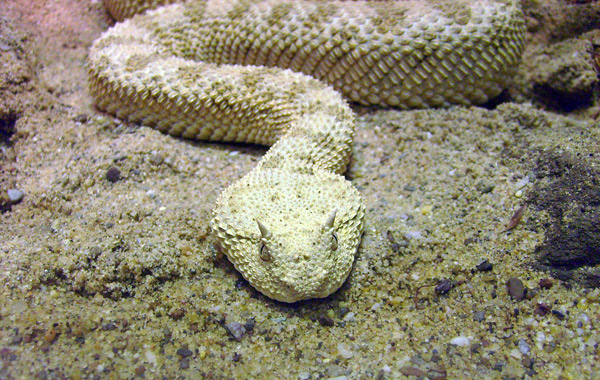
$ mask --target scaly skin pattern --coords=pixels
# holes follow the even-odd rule
[[[480,104],[499,94],[506,85],[523,49],[524,22],[515,0],[451,0],[368,2],[253,0],[206,0],[164,6],[114,25],[93,44],[89,56],[89,84],[98,108],[125,120],[148,125],[177,136],[203,140],[257,143],[272,146],[254,170],[226,189],[217,200],[210,225],[225,254],[250,284],[268,297],[285,302],[324,297],[336,291],[348,277],[361,238],[365,209],[358,191],[342,176],[350,157],[354,131],[354,114],[342,97],[361,104],[412,108]],[[157,5],[158,1],[104,0],[115,19],[127,18],[138,10]]]

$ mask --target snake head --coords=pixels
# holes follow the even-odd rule
[[[364,209],[358,192],[341,176],[325,172],[309,175],[294,173],[278,173],[276,169],[249,174],[231,187],[219,198],[213,220],[213,228],[224,252],[237,269],[257,290],[276,300],[289,303],[312,298],[323,298],[337,290],[345,281],[351,269],[362,231]],[[264,182],[270,184],[257,187]]]
[[[257,220],[260,233],[260,243],[257,247],[261,264],[269,271],[269,276],[277,285],[277,297],[287,302],[304,299],[325,297],[341,286],[340,279],[343,283],[348,274],[353,257],[341,257],[337,254],[339,243],[336,229],[334,223],[337,210],[334,210],[324,223],[318,228],[307,228],[300,230],[276,233],[270,232],[268,228]],[[285,298],[278,295],[285,294]]]

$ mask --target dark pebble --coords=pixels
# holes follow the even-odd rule
[[[114,323],[110,322],[101,325],[101,330],[106,331],[108,331],[115,330],[117,327]]]
[[[244,326],[247,331],[253,331],[256,324],[255,319],[253,318],[248,318],[245,323]]]
[[[546,289],[550,289],[553,285],[553,283],[551,279],[547,278],[544,278],[539,280],[539,284],[540,288]]]
[[[106,175],[106,179],[110,182],[114,183],[120,180],[121,178],[121,174],[119,169],[115,167],[111,167],[107,170]]]
[[[498,371],[498,372],[502,372],[502,370],[505,366],[506,365],[502,362],[497,362],[493,367],[492,369]]]
[[[410,376],[423,377],[427,375],[428,374],[424,371],[418,368],[411,366],[404,366],[400,368],[400,372],[405,376]]]
[[[193,353],[189,348],[185,347],[181,347],[175,352],[179,355],[183,357],[187,357],[192,355]]]
[[[455,285],[456,284],[452,281],[448,279],[443,279],[436,285],[435,289],[436,293],[441,294],[445,294],[449,292]]]
[[[563,313],[558,310],[551,310],[552,314],[560,320],[564,320],[566,317]]]
[[[332,318],[326,315],[321,315],[320,317],[319,315],[318,321],[322,326],[329,327],[333,326],[335,322],[334,321]]]
[[[476,270],[481,272],[485,272],[490,271],[493,269],[493,264],[488,262],[487,260],[483,261],[483,262],[476,266]]]
[[[223,325],[227,332],[237,341],[241,341],[242,337],[243,338],[247,331],[245,326],[238,322],[228,322]]]
[[[180,319],[185,315],[185,310],[180,308],[174,310],[170,313],[170,317],[175,320],[179,320]]]
[[[241,354],[240,354],[237,352],[236,351],[233,355],[232,360],[234,362],[239,362],[241,359]]]
[[[534,314],[541,316],[545,316],[547,314],[551,311],[551,307],[547,304],[543,303],[538,303],[534,311]]]
[[[485,312],[483,311],[478,311],[473,314],[473,319],[478,322],[481,322],[485,320]]]
[[[507,286],[508,294],[514,299],[518,301],[522,301],[525,297],[525,288],[523,283],[520,279],[514,278],[510,278],[507,282]]]

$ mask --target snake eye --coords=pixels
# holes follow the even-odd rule
[[[262,260],[266,262],[270,262],[272,259],[268,247],[264,244],[262,244],[260,250],[259,256],[261,259]]]
[[[333,251],[337,250],[338,246],[338,238],[335,232],[333,232],[332,235],[332,243],[331,248]]]

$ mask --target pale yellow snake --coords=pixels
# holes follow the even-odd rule
[[[354,114],[342,97],[361,104],[406,108],[480,104],[499,94],[507,83],[523,48],[524,22],[516,0],[436,0],[375,2],[206,0],[162,7],[117,24],[96,40],[89,54],[89,85],[98,107],[120,118],[158,128],[173,135],[204,140],[245,142],[273,145],[254,170],[225,190],[217,200],[211,225],[219,244],[240,273],[259,291],[276,300],[290,302],[329,295],[342,285],[351,269],[361,237],[365,210],[359,193],[343,176],[351,153],[354,130]],[[124,19],[149,4],[133,0],[105,0],[106,5],[116,19]]]

